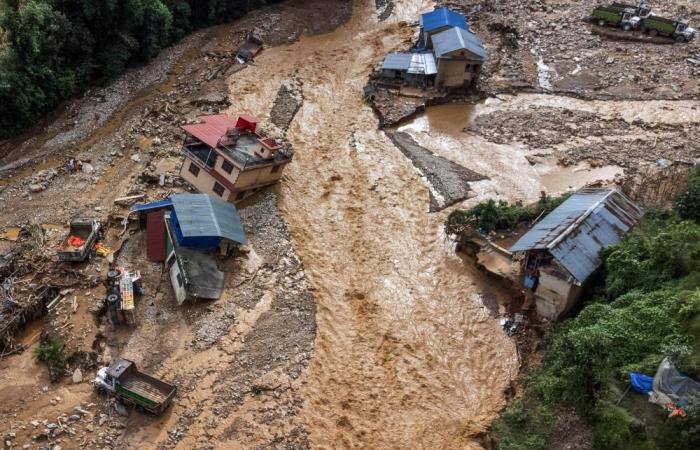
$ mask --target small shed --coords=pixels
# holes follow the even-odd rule
[[[521,270],[524,287],[534,293],[538,314],[543,317],[555,320],[568,311],[575,303],[584,285],[601,264],[600,252],[604,247],[618,243],[641,219],[643,210],[618,189],[584,188],[574,194],[539,222],[513,245],[509,251],[523,256]]]
[[[431,37],[436,34],[452,27],[457,27],[467,31],[468,27],[467,18],[463,15],[453,11],[446,7],[435,8],[432,12],[425,13],[420,16],[420,32],[419,47],[428,48],[432,47]]]
[[[382,77],[388,80],[399,80],[403,83],[410,85],[421,87],[426,87],[431,84],[437,72],[434,56],[429,52],[405,52],[403,53],[391,53],[386,56],[382,68]]]
[[[216,249],[223,240],[239,244],[246,244],[247,242],[240,218],[234,205],[221,199],[205,194],[175,194],[170,197],[173,205],[173,212],[171,217],[177,242],[179,246],[209,250]]]

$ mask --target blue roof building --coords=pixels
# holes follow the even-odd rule
[[[234,205],[219,198],[204,194],[175,194],[170,197],[173,205],[173,211],[171,218],[179,246],[206,249],[215,249],[223,239],[236,243],[243,244],[247,243],[239,215]]]
[[[533,290],[540,315],[552,319],[557,318],[571,307],[580,293],[581,287],[598,268],[601,264],[600,252],[603,248],[620,242],[624,235],[638,223],[643,214],[643,210],[618,189],[584,188],[575,193],[539,222],[515,243],[509,251],[526,255],[523,260],[524,283],[526,287]]]
[[[431,36],[450,28],[455,27],[468,31],[468,25],[467,20],[464,16],[445,7],[435,9],[431,12],[422,14],[420,18],[420,35],[418,47],[427,48],[432,48]]]
[[[440,7],[442,8],[437,8],[430,12],[422,14],[420,17],[420,27],[422,31],[430,32],[440,28],[458,27],[468,31],[468,25],[465,16],[455,12],[446,7]]]

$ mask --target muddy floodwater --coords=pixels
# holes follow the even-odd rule
[[[328,448],[344,447],[387,448],[479,448],[474,436],[486,430],[504,403],[504,392],[519,368],[515,348],[478,300],[481,288],[470,279],[442,231],[445,214],[428,214],[429,189],[410,163],[377,128],[377,119],[360,95],[370,69],[389,51],[400,48],[414,31],[398,25],[399,16],[390,18],[390,23],[376,23],[373,1],[357,2],[351,21],[333,33],[304,39],[293,45],[267,50],[231,84],[231,112],[267,110],[281,84],[294,75],[303,81],[304,102],[287,135],[296,150],[294,162],[286,171],[282,185],[281,207],[311,282],[318,307],[316,347],[306,378],[304,414],[313,446]],[[432,7],[430,2],[402,2],[401,10],[411,17]]]

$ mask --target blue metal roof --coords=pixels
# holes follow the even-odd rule
[[[432,75],[437,73],[437,69],[434,57],[431,52],[411,52],[409,53],[391,53],[386,56],[382,68],[384,70],[392,70],[405,71],[412,74]]]
[[[538,223],[511,247],[510,252],[519,252],[533,250],[548,250],[558,262],[578,281],[582,283],[601,265],[599,254],[602,248],[619,242],[624,234],[628,232],[641,218],[644,211],[618,189],[585,188],[575,193]]]
[[[184,239],[193,238],[209,238],[216,237],[226,239],[243,244],[247,243],[239,215],[234,205],[221,199],[204,194],[174,194],[170,197],[172,201],[179,229]]]
[[[462,15],[452,11],[448,8],[442,7],[436,9],[431,12],[422,14],[420,18],[420,25],[421,29],[427,32],[446,26],[452,26],[461,28],[468,31],[467,19]]]
[[[488,60],[488,54],[480,38],[475,34],[457,27],[453,27],[449,29],[436,34],[431,37],[436,58],[441,58],[457,50],[465,50],[475,55],[475,59],[483,61]]]
[[[148,203],[134,205],[129,209],[133,212],[140,212],[171,207],[173,202],[169,199]]]

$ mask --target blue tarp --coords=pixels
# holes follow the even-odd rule
[[[638,373],[633,372],[629,374],[629,376],[631,385],[634,390],[638,392],[643,394],[647,394],[652,391],[653,387],[653,377]]]

